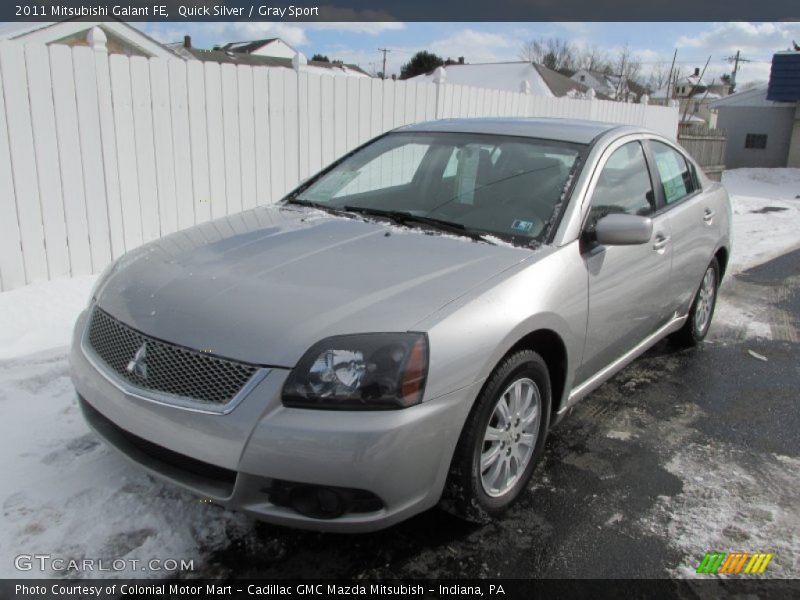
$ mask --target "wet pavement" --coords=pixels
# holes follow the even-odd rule
[[[714,326],[707,342],[697,349],[678,350],[665,340],[579,404],[550,434],[544,459],[535,472],[529,490],[504,520],[480,527],[464,523],[435,509],[383,532],[351,536],[301,532],[263,524],[208,560],[209,570],[198,576],[386,578],[435,577],[650,577],[691,576],[706,551],[774,552],[775,556],[766,573],[776,577],[800,577],[800,444],[797,390],[800,385],[800,254],[800,250],[732,278],[723,285],[723,299],[759,318],[765,337],[751,337],[747,322]]]

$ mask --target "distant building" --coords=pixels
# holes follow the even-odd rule
[[[783,52],[774,55],[769,83],[716,100],[710,106],[718,113],[717,126],[727,131],[727,139],[725,163],[728,168],[753,167],[800,167],[800,52]]]
[[[279,38],[269,38],[267,39],[228,43],[221,46],[216,46],[212,49],[217,50],[248,54],[255,56],[264,56],[276,58],[293,58],[298,51]]]
[[[214,47],[212,50],[194,48],[190,36],[185,36],[184,41],[166,45],[175,53],[186,60],[197,60],[208,62],[293,69],[295,56],[300,58],[302,71],[316,74],[364,78],[372,76],[356,65],[337,62],[308,61],[304,55],[278,38],[245,42],[236,42]]]
[[[526,61],[513,62],[466,64],[461,62],[443,67],[447,83],[502,90],[513,92],[525,92],[535,95],[552,97],[581,96],[590,91],[588,87],[544,66]],[[410,78],[411,81],[433,82],[435,71]]]
[[[671,84],[653,92],[650,98],[652,104],[668,105],[671,100],[675,100],[678,104],[680,117],[682,125],[701,124],[714,128],[718,126],[716,113],[712,108],[713,103],[729,94],[730,86],[726,82],[708,81],[701,76],[699,68],[695,68],[692,74],[679,78]]]
[[[122,21],[113,20],[104,22],[96,22],[80,20],[67,20],[59,22],[14,22],[0,23],[0,38],[26,44],[59,44],[73,47],[88,46],[98,42],[103,43],[109,54],[120,54],[128,56],[136,56],[164,58],[176,58],[175,54],[170,49],[151,38],[138,29]]]
[[[641,95],[643,90],[625,78],[600,71],[587,69],[578,69],[571,77],[571,79],[592,89],[597,93],[607,97],[612,100],[632,102],[638,101]]]

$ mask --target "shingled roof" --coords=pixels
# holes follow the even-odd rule
[[[241,65],[292,68],[292,59],[288,58],[264,56],[237,51],[225,50],[206,50],[193,48],[183,49],[195,59],[207,62],[215,62],[225,64],[237,64]],[[319,61],[308,61],[308,66],[318,68],[328,69],[332,71],[338,70],[345,72],[350,71],[365,76],[371,76],[357,65]]]

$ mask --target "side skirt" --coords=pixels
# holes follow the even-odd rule
[[[564,407],[559,412],[559,416],[587,395],[596,389],[666,336],[680,329],[687,320],[688,314],[683,316],[674,318],[655,332],[643,340],[639,344],[623,355],[599,371],[579,385],[573,388]]]

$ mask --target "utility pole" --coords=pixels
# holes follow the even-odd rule
[[[739,67],[739,63],[751,62],[751,60],[744,58],[740,56],[740,52],[738,49],[735,55],[727,58],[727,62],[735,64],[731,76],[731,87],[734,88],[736,81],[736,76],[738,72]]]
[[[673,57],[671,65],[667,82],[667,100],[673,99],[673,93],[672,78],[678,51],[676,47]]]
[[[382,76],[382,80],[386,80],[386,58],[387,52],[390,52],[391,50],[384,48],[377,49],[383,53],[383,61]]]

